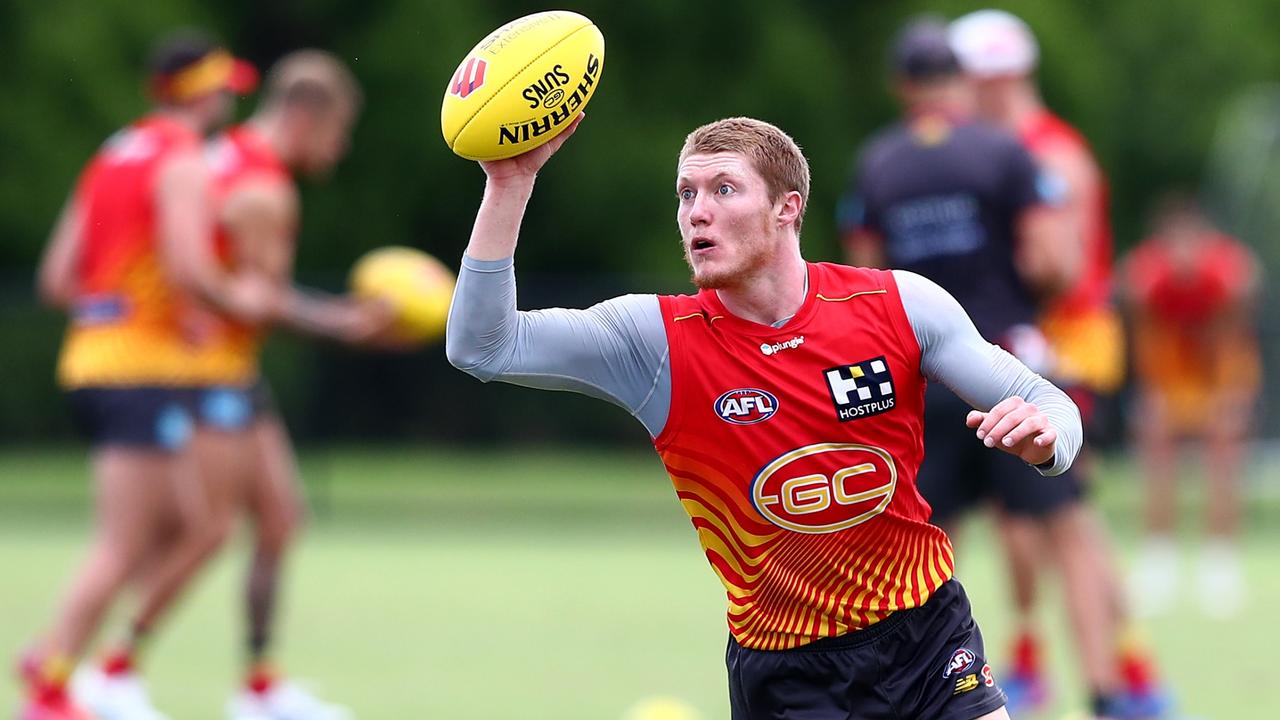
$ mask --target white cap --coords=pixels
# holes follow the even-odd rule
[[[961,17],[951,23],[949,29],[949,42],[960,64],[966,72],[983,77],[1029,75],[1037,66],[1039,50],[1035,38],[1027,24],[1017,17],[1005,11],[988,9],[974,12]]]

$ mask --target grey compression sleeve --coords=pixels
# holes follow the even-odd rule
[[[609,401],[631,412],[655,438],[666,422],[670,404],[671,385],[666,334],[656,295],[629,295],[611,299],[584,310],[554,309],[517,312],[513,260],[480,261],[464,256],[448,321],[446,344],[450,363],[485,382],[496,379],[533,388],[574,391]]]
[[[609,300],[585,310],[555,309],[517,312],[513,260],[479,261],[464,257],[448,325],[447,350],[451,363],[485,382],[495,379],[536,388],[575,391],[613,402],[637,417],[653,437],[662,431],[670,411],[671,376],[666,335],[657,298],[652,295],[629,295]],[[939,286],[913,273],[894,271],[906,313],[921,349],[921,368],[927,379],[942,382],[976,408],[986,410],[1008,396],[1019,395],[1046,413],[1059,436],[1053,466],[1040,469],[1045,474],[1058,474],[1068,468],[1082,443],[1078,411],[1066,396],[1001,349],[983,340],[960,305]]]
[[[1035,406],[1046,415],[1057,436],[1053,465],[1036,467],[1043,475],[1057,475],[1069,468],[1079,451],[1082,441],[1082,428],[1078,409],[1065,393],[1030,370],[1005,350],[984,340],[958,302],[937,284],[915,273],[895,269],[894,274],[908,318],[921,348],[921,369],[926,378],[942,383],[973,407],[985,411],[1006,398],[1017,395]]]

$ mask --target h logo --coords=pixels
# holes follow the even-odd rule
[[[885,412],[893,408],[895,404],[893,382],[885,357],[879,357],[853,364],[829,368],[823,372],[839,420],[843,422]]]

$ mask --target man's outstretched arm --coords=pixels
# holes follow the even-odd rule
[[[1079,451],[1083,433],[1078,409],[1065,393],[1036,374],[1004,350],[983,339],[959,303],[937,284],[911,272],[893,271],[903,304],[921,350],[921,370],[928,379],[941,382],[976,409],[967,420],[978,436],[975,440],[1018,456],[1046,475],[1057,475],[1069,468]]]
[[[665,424],[669,407],[670,383],[665,332],[657,299],[654,295],[630,295],[610,300],[585,310],[552,309],[518,313],[513,258],[523,215],[539,169],[575,128],[576,124],[550,143],[509,160],[481,163],[487,177],[485,193],[460,271],[447,327],[446,350],[451,364],[484,381],[496,380],[545,389],[574,391],[607,400],[628,409],[655,437]]]

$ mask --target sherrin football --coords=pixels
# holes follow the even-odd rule
[[[388,246],[371,251],[362,256],[353,266],[349,280],[351,291],[358,297],[382,299],[391,306],[396,315],[392,331],[398,339],[411,344],[420,344],[439,339],[444,333],[455,284],[454,275],[445,265],[433,257],[415,248],[399,246]]]
[[[568,127],[595,94],[603,67],[604,45],[602,33],[588,18],[576,13],[558,10],[533,14],[511,21],[488,35],[466,55],[448,83],[441,108],[441,127],[445,141],[455,153],[470,160],[493,160],[511,157],[544,144]]]

